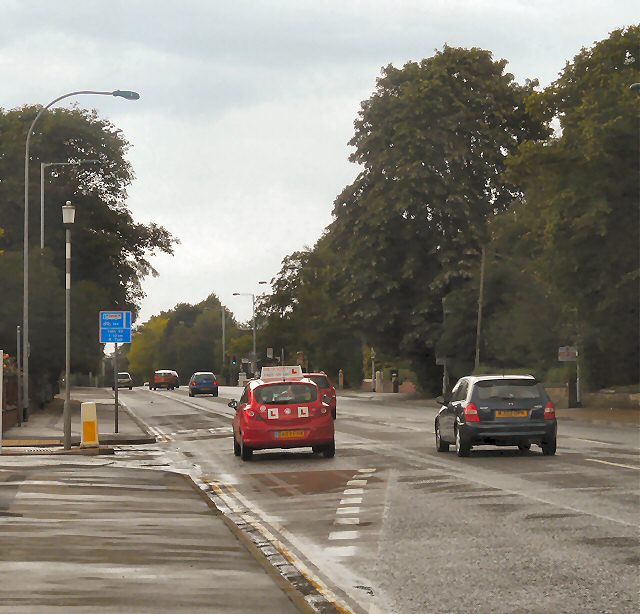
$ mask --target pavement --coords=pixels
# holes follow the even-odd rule
[[[73,390],[73,444],[79,442],[80,402],[97,401],[99,431],[103,450],[71,448],[74,455],[50,456],[61,451],[62,399],[57,399],[44,410],[34,412],[23,426],[10,429],[5,435],[0,463],[0,612],[20,613],[45,612],[196,612],[263,613],[268,602],[270,612],[287,613],[311,611],[300,593],[288,582],[235,524],[225,517],[184,469],[179,471],[164,460],[155,445],[156,437],[149,436],[139,420],[122,407],[119,413],[119,433],[113,433],[114,408],[111,391],[87,388]],[[101,450],[109,452],[112,456],[101,456]]]
[[[141,425],[124,408],[120,408],[118,414],[118,433],[115,433],[115,412],[113,395],[108,389],[86,388],[77,388],[72,390],[71,409],[72,424],[71,437],[72,446],[79,446],[81,429],[80,408],[82,402],[91,401],[96,403],[98,423],[99,442],[102,446],[132,444],[155,443],[155,438],[147,433]],[[63,445],[63,398],[58,396],[42,410],[36,410],[31,413],[28,420],[20,426],[16,425],[4,433],[2,445],[11,448],[55,448]]]
[[[185,476],[167,470],[135,467],[145,460],[150,465],[159,463],[153,451],[123,451],[114,457],[0,457],[0,612],[15,614],[58,612],[117,613],[199,612],[252,613],[276,612],[286,614],[300,611],[276,580],[268,565],[251,551],[237,533],[231,530],[219,512],[211,508]]]

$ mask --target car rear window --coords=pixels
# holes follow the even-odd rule
[[[328,378],[322,375],[306,375],[306,377],[312,381],[321,388],[329,388],[330,384]]]
[[[475,386],[474,395],[477,399],[483,401],[496,400],[515,399],[544,400],[545,396],[544,390],[540,384],[532,380],[488,380],[477,382]]]
[[[118,377],[123,378],[129,378],[131,377],[129,373],[127,372],[119,372],[118,375]]]
[[[204,383],[213,382],[215,379],[215,375],[212,373],[205,373],[201,374],[197,374],[194,378],[195,382],[198,383]]]
[[[254,390],[255,398],[257,403],[262,404],[292,404],[312,402],[317,400],[317,388],[309,384],[299,383],[284,383],[282,384],[272,384],[258,387]]]

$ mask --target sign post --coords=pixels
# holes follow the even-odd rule
[[[2,425],[3,415],[2,417],[4,404],[3,401],[3,380],[4,376],[3,372],[4,364],[4,354],[2,349],[0,349],[0,454],[2,454],[2,447],[3,429]]]
[[[560,346],[558,352],[558,360],[562,362],[576,362],[576,403],[577,407],[581,407],[580,375],[578,355],[578,350],[577,346]]]
[[[117,362],[118,356],[118,343],[131,343],[131,311],[101,311],[99,317],[100,338],[99,339],[100,343],[115,343],[113,366],[114,412],[114,432],[118,434],[118,412],[119,408],[118,389],[118,366]]]

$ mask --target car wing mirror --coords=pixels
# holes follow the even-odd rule
[[[238,406],[238,404],[236,400],[232,400],[228,403],[228,407],[229,407],[235,410]]]
[[[449,403],[450,399],[450,395],[442,395],[444,396],[439,396],[435,399],[438,403],[442,405],[446,405]]]

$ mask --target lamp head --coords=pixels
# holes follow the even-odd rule
[[[74,224],[75,218],[75,206],[71,204],[71,201],[66,201],[66,204],[62,206],[62,210],[63,224],[68,227]]]
[[[128,100],[137,100],[140,98],[140,94],[134,91],[122,90],[116,90],[112,92],[112,96],[120,97],[124,98]]]

